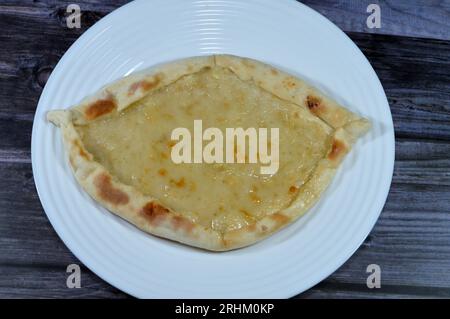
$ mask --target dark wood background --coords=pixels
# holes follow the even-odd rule
[[[396,161],[393,182],[387,202],[379,220],[370,235],[354,256],[329,278],[298,297],[303,298],[342,298],[450,297],[450,1],[370,0],[308,0],[303,2],[322,13],[337,24],[354,40],[371,62],[385,89],[394,119],[396,134]],[[52,69],[71,44],[90,26],[106,14],[129,1],[123,0],[79,0],[67,1],[45,0],[0,0],[0,298],[37,298],[125,298],[129,297],[102,280],[82,265],[63,244],[51,226],[42,208],[35,189],[31,167],[30,148],[32,122],[39,96]],[[79,3],[83,12],[81,29],[67,29],[65,22],[65,10],[69,3]],[[82,289],[68,289],[66,285],[66,266],[72,263],[80,263],[82,271]],[[373,263],[380,264],[382,272],[382,289],[368,289],[366,285],[366,266]],[[365,22],[368,15],[365,10],[370,2],[381,5],[382,29],[368,29]]]

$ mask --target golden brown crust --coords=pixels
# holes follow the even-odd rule
[[[101,173],[95,177],[94,181],[94,185],[96,188],[98,196],[103,200],[110,203],[114,205],[124,205],[129,202],[129,198],[127,194],[118,188],[114,188],[111,182],[111,176],[105,173]]]
[[[347,146],[341,141],[337,139],[334,139],[330,150],[328,154],[328,159],[335,161],[341,159],[347,152]]]
[[[306,104],[311,112],[318,116],[321,113],[323,113],[325,108],[323,104],[322,105],[322,101],[319,97],[312,95],[308,95],[306,99]]]
[[[115,109],[116,109],[116,103],[112,97],[105,99],[100,99],[94,102],[87,106],[84,112],[85,112],[85,116],[87,120],[93,120],[99,117],[107,114],[111,112]]]
[[[80,185],[97,201],[114,213],[132,223],[142,230],[155,235],[209,250],[222,251],[234,249],[252,244],[266,237],[289,224],[301,216],[315,203],[331,181],[339,164],[350,149],[355,140],[369,128],[368,121],[347,110],[305,82],[270,66],[254,60],[227,55],[219,55],[208,57],[198,57],[176,62],[147,71],[140,72],[120,80],[102,89],[96,94],[87,98],[78,105],[67,111],[53,111],[48,113],[48,119],[61,128],[63,138],[75,176]],[[299,106],[299,113],[310,112],[316,116],[311,118],[327,128],[332,136],[329,152],[317,165],[309,180],[300,185],[287,185],[287,191],[293,194],[294,198],[290,206],[278,212],[264,217],[245,227],[222,234],[194,223],[171,209],[160,204],[157,199],[143,194],[139,191],[114,179],[104,167],[94,160],[93,156],[86,150],[80,137],[75,129],[74,124],[85,123],[115,111],[121,111],[150,92],[173,82],[183,76],[215,65],[229,69],[244,81],[251,81],[273,94]],[[167,173],[161,170],[158,174],[163,175]],[[173,182],[181,185],[183,181]]]

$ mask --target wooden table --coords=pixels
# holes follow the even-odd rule
[[[297,297],[301,298],[346,297],[392,298],[399,297],[450,297],[450,1],[434,1],[432,6],[425,5],[430,1],[388,0],[340,0],[309,0],[303,2],[325,15],[343,29],[355,42],[369,59],[381,80],[389,100],[396,131],[396,161],[393,182],[386,205],[374,229],[355,255],[329,278]],[[33,1],[29,0],[1,0],[0,5],[0,262],[0,297],[77,298],[125,298],[130,297],[106,283],[82,265],[64,245],[51,226],[42,208],[35,189],[31,167],[30,146],[32,122],[39,96],[52,69],[71,44],[91,25],[105,15],[128,1],[122,0]],[[79,4],[83,13],[82,29],[68,29],[65,22],[66,6],[73,2]],[[82,289],[68,289],[66,285],[66,266],[73,263],[81,264]],[[382,24],[381,29],[369,29],[366,24],[368,5],[372,2],[380,3]],[[381,289],[368,289],[366,285],[366,266],[374,263],[381,266]]]

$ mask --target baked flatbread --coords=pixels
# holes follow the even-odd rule
[[[107,86],[70,109],[48,112],[48,119],[60,128],[73,172],[81,187],[107,209],[148,233],[207,250],[224,251],[246,246],[259,241],[294,221],[312,207],[329,184],[343,158],[350,150],[355,140],[369,129],[369,122],[348,110],[303,81],[273,67],[251,59],[228,55],[217,55],[185,59],[131,75]],[[203,126],[223,129],[231,127],[279,128],[279,170],[273,175],[260,174],[261,163],[229,164],[225,163],[199,164],[176,164],[171,160],[172,130],[181,126],[192,129],[194,120],[203,120]]]

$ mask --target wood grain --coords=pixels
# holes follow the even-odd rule
[[[108,299],[126,298],[127,295],[112,287],[106,284],[84,267],[81,267],[81,288],[68,289],[66,283],[68,273],[66,273],[66,266],[62,265],[49,266],[43,265],[32,265],[28,266],[18,265],[3,265],[0,268],[0,297],[17,298],[90,298],[110,298]]]
[[[422,37],[446,40],[450,40],[450,1],[408,0],[360,0],[356,1],[316,0],[302,0],[301,2],[309,6],[322,14],[339,26],[343,30],[349,32],[358,32],[384,34],[413,37]],[[380,6],[381,18],[381,29],[372,29],[368,28],[366,21],[371,13],[367,13],[367,8],[369,4],[377,4]]]
[[[450,161],[450,47],[448,21],[449,1],[434,1],[432,7],[424,7],[422,1],[380,1],[385,18],[382,30],[367,30],[360,22],[367,14],[365,1],[312,1],[302,1],[322,12],[343,27],[368,58],[380,78],[388,96],[396,130],[396,161],[392,187],[383,212],[374,229],[355,255],[330,277],[297,298],[403,298],[450,297]],[[49,1],[3,0],[0,5],[0,168],[0,297],[73,298],[124,298],[128,296],[109,285],[84,267],[59,239],[42,209],[35,188],[31,169],[30,146],[32,122],[38,99],[49,75],[60,58],[68,48],[90,25],[115,8],[127,2],[123,0],[109,0],[77,1],[84,12],[82,30],[69,30],[64,25],[65,6],[72,1]],[[366,266],[374,262],[382,267],[382,289],[371,290],[366,287]],[[66,284],[66,266],[77,262],[82,268],[82,289],[67,289]],[[412,36],[431,37],[436,39],[416,38]]]
[[[390,104],[394,119],[396,137],[412,137],[420,139],[435,139],[448,141],[450,137],[450,93],[449,89],[450,77],[450,41],[429,40],[357,33],[348,33],[351,38],[360,47],[371,63],[378,75],[389,99]]]

